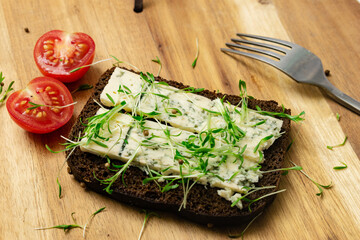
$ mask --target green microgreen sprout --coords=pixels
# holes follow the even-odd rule
[[[340,120],[341,117],[339,113],[336,113],[336,117],[337,121],[341,121]]]
[[[85,240],[86,236],[86,231],[87,227],[93,218],[98,214],[104,210],[105,210],[106,207],[102,207],[90,215],[89,219],[87,221],[84,226],[80,225],[76,222],[76,220],[73,215],[76,213],[74,211],[71,215],[72,221],[73,219],[74,224],[67,224],[57,225],[49,227],[34,228],[36,229],[34,230],[41,230],[56,229],[60,229],[64,230],[64,232],[70,231],[71,229],[78,228],[83,229],[83,237]]]
[[[301,170],[299,171],[317,186],[316,187],[320,190],[319,191],[316,195],[321,197],[323,194],[323,188],[326,189],[330,189],[332,186],[332,182],[329,184],[328,185],[324,185],[320,184],[311,178],[305,171]],[[294,166],[299,166],[297,165],[293,162],[294,161],[289,160]]]
[[[96,177],[95,172],[93,174],[95,178],[103,184],[107,185],[106,189],[105,187],[104,189],[108,194],[112,194],[113,190],[112,191],[111,187],[116,180],[118,179],[121,174],[125,173],[131,163],[135,158],[137,153],[140,149],[140,146],[138,146],[134,153],[132,155],[126,163],[112,176],[106,179],[100,179]]]
[[[279,171],[285,171],[294,170],[299,171],[303,169],[301,166],[292,166],[294,167],[284,168],[276,169],[264,171],[261,171],[262,174],[267,173]]]
[[[138,239],[139,240],[140,240],[142,236],[147,222],[150,217],[153,216],[159,217],[159,215],[155,212],[148,212],[148,211],[144,209],[141,211],[145,213],[145,216],[142,226]]]
[[[282,189],[280,190],[266,194],[258,198],[251,200],[246,198],[243,199],[246,200],[244,199],[248,200],[246,201],[249,202],[248,208],[251,213],[252,209],[251,211],[251,205],[255,202],[256,202],[262,199],[276,194],[281,193],[285,191],[286,191],[286,189]]]
[[[77,92],[82,91],[88,90],[93,88],[93,86],[88,84],[83,84],[81,85],[77,88],[71,92],[73,94]]]
[[[289,152],[289,151],[291,148],[294,142],[293,138],[287,147],[285,153]]]
[[[257,113],[264,115],[271,116],[276,117],[274,116],[280,117],[287,118],[295,122],[299,122],[304,120],[305,119],[301,116],[305,115],[305,113],[303,110],[300,114],[292,116],[283,112],[274,112],[262,111],[260,107],[256,105]],[[284,109],[283,110],[284,112]]]
[[[206,89],[202,88],[187,87],[176,91],[174,92],[178,92],[185,91],[187,93],[197,93],[202,92]]]
[[[336,166],[332,168],[335,170],[339,170],[346,169],[348,167],[346,163],[342,162],[339,162],[343,164],[343,166]]]
[[[197,48],[195,58],[192,64],[192,67],[195,68],[195,66],[196,66],[199,54],[199,42],[197,37],[196,40],[196,50]]]
[[[107,93],[106,94],[106,95],[110,101],[111,101],[114,106],[115,104],[115,102],[113,98]]]
[[[159,76],[162,68],[162,64],[159,58],[158,57],[157,55],[156,58],[157,59],[152,59],[152,62],[154,62],[158,64],[159,65],[159,69],[157,73],[157,76]]]
[[[272,189],[277,187],[275,186],[262,186],[264,187],[259,187],[250,189],[247,193],[240,197],[231,204],[231,208],[232,207],[236,206],[238,202],[245,198],[249,195],[257,191],[258,191],[266,189]]]
[[[268,136],[267,136],[260,140],[258,144],[256,146],[253,151],[254,153],[257,152],[257,151],[261,144],[262,144],[274,137],[274,135],[272,134]]]
[[[334,148],[344,146],[348,138],[346,135],[345,138],[343,142],[337,145],[331,146],[327,146],[328,149],[332,150]]]
[[[59,151],[53,151],[46,143],[45,145],[46,149],[53,153],[58,153],[66,151],[70,149],[72,149],[70,153],[67,156],[61,167],[58,172],[56,180],[58,187],[58,197],[61,198],[62,196],[62,188],[59,179],[61,170],[64,168],[65,164],[74,151],[76,147],[80,145],[80,142],[74,142],[69,139],[65,138],[66,137],[60,136],[68,142],[64,144],[61,145],[65,145],[68,146],[64,149]],[[80,134],[79,132],[79,136],[80,138]]]
[[[244,122],[247,120],[248,116],[248,108],[247,103],[248,105],[248,100],[246,84],[244,81],[240,80],[239,81],[239,85],[240,97],[242,98],[241,103],[241,108],[240,113],[239,111],[241,121]]]
[[[62,106],[55,106],[47,105],[39,104],[29,101],[28,103],[33,106],[26,109],[28,110],[32,110],[40,107],[45,107],[54,108],[61,109],[72,106],[73,105],[77,104],[77,102],[73,102],[73,103]]]
[[[14,83],[14,81],[11,81],[11,82],[8,87],[5,91],[3,95],[1,96],[0,97],[0,104],[2,104],[6,99],[8,94],[12,91],[13,91],[13,88],[12,87]],[[0,95],[1,95],[3,91],[4,84],[3,80],[4,82],[5,77],[4,77],[2,72],[0,72]]]
[[[128,65],[132,67],[138,71],[139,71],[139,68],[138,68],[132,64],[125,61],[121,61],[116,57],[112,55],[109,56],[115,60],[117,62],[112,65],[115,66],[119,66],[120,63],[123,63]]]
[[[244,229],[239,235],[235,235],[229,234],[228,237],[233,239],[235,238],[239,238],[240,236],[242,240],[244,239],[244,236],[245,232],[260,215],[262,215],[263,212],[261,212],[251,220]]]
[[[258,122],[252,125],[249,126],[251,127],[255,127],[266,123],[267,119],[265,119],[263,120]]]
[[[72,70],[68,72],[71,73],[72,73],[77,71],[83,68],[86,68],[97,64],[103,62],[108,61],[113,59],[111,58],[107,58],[109,59],[105,59],[98,61],[97,62],[86,65],[72,69]]]

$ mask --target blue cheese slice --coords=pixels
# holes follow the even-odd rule
[[[173,87],[161,85],[153,85],[148,88],[146,93],[141,102],[137,110],[142,112],[149,116],[149,113],[160,113],[157,115],[153,115],[154,118],[168,123],[175,127],[189,131],[198,133],[206,129],[208,114],[209,113],[203,109],[210,109],[214,107],[214,103],[209,99],[199,95],[188,93]]]
[[[113,107],[111,106],[117,105],[124,101],[127,103],[124,109],[129,112],[137,106],[141,99],[142,93],[147,89],[148,83],[143,80],[139,75],[129,71],[119,68],[115,68],[115,69],[108,82],[108,83],[103,90],[100,96],[100,100],[103,105],[109,107]]]
[[[125,145],[125,140],[134,120],[131,116],[127,114],[117,113],[109,122],[109,127],[105,126],[105,128],[101,130],[99,135],[104,139],[97,138],[96,141],[101,143],[107,146],[106,148],[100,145],[93,141],[88,142],[88,138],[86,137],[82,138],[80,148],[82,151],[91,153],[103,157],[107,156],[112,159],[116,159],[121,160],[121,154],[123,149]],[[98,109],[97,115],[101,114],[107,111],[104,109]]]

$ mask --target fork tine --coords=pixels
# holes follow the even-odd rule
[[[257,42],[245,40],[243,39],[239,39],[231,38],[232,41],[238,43],[243,43],[251,45],[258,46],[274,50],[278,51],[285,54],[290,50],[287,49],[282,47],[269,44]]]
[[[226,53],[227,52],[228,52],[245,56],[256,59],[257,60],[264,62],[271,65],[275,67],[277,67],[277,61],[276,61],[264,56],[256,54],[245,52],[229,48],[221,48],[220,50]]]
[[[237,36],[242,37],[254,38],[255,39],[263,40],[279,44],[292,48],[294,46],[296,46],[293,43],[286,41],[278,39],[267,37],[260,36],[256,35],[246,34],[241,33],[237,33]]]
[[[279,60],[283,57],[283,56],[274,52],[268,51],[263,49],[255,48],[243,45],[236,44],[232,43],[226,43],[226,46],[231,47],[239,48],[251,51],[260,53],[268,56],[273,57]]]

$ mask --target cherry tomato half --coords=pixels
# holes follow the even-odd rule
[[[85,65],[91,64],[93,60],[95,52],[95,43],[91,37],[84,33],[69,33],[59,30],[53,30],[46,33],[38,39],[34,49],[34,58],[37,65],[43,75],[55,78],[63,82],[72,82],[79,79],[88,71],[89,67],[82,68],[73,72],[71,71]]]
[[[73,103],[73,100],[71,94],[65,85],[58,80],[48,77],[39,77],[30,81],[25,89],[17,91],[11,94],[6,102],[6,106],[10,116],[18,125],[29,132],[38,133],[46,133],[51,132],[59,128],[68,122],[72,116],[74,109],[74,105],[66,106]]]

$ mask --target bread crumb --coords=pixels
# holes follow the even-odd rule
[[[83,188],[86,188],[86,186],[84,182],[80,182],[80,186]]]

